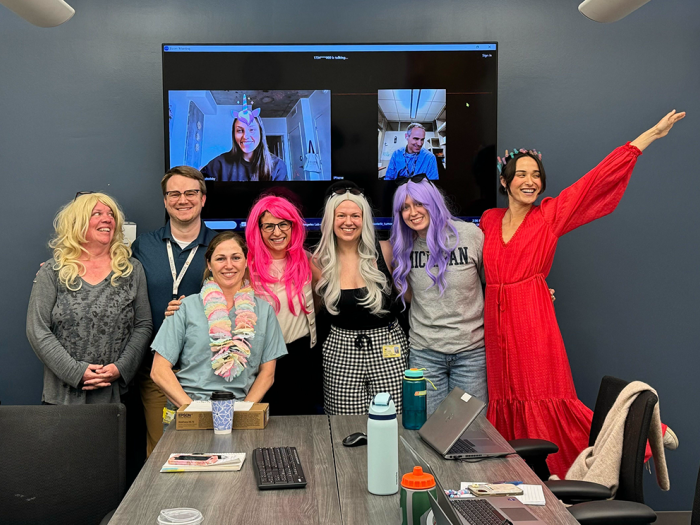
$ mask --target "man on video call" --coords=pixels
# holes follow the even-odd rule
[[[412,123],[407,127],[406,134],[407,146],[403,149],[396,150],[392,155],[385,175],[384,180],[393,180],[403,177],[411,177],[418,174],[425,173],[430,180],[438,180],[437,159],[429,150],[423,148],[426,132],[424,127],[418,123]]]

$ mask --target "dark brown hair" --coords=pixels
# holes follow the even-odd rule
[[[231,240],[235,241],[241,248],[247,261],[248,253],[248,247],[242,235],[232,231],[225,231],[216,235],[211,241],[205,253],[205,259],[206,263],[211,263],[211,259],[216,248],[222,243]],[[204,273],[203,280],[206,281],[212,275],[207,264]],[[248,280],[249,276],[247,265],[244,279]]]
[[[507,195],[510,186],[515,176],[517,163],[520,158],[529,157],[536,161],[540,174],[541,188],[539,194],[545,193],[546,185],[546,174],[541,160],[535,155],[529,152],[519,152],[506,163],[500,176],[505,183],[505,187],[501,184],[499,184],[499,190],[502,195]]]
[[[206,187],[202,173],[198,170],[189,166],[176,166],[167,171],[161,181],[162,194],[165,196],[168,181],[172,176],[177,175],[193,179],[198,181],[202,195],[206,195]]]

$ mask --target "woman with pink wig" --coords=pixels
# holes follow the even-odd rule
[[[270,403],[271,415],[316,414],[322,405],[322,377],[321,356],[314,349],[316,342],[316,329],[311,280],[312,276],[307,252],[303,249],[306,234],[303,221],[298,209],[287,199],[274,195],[265,195],[253,206],[248,217],[245,234],[249,249],[248,265],[252,285],[256,293],[274,308],[287,346],[288,356],[278,362],[275,383],[264,400]]]

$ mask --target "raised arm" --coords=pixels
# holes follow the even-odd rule
[[[677,113],[675,109],[674,109],[665,116],[653,127],[648,130],[630,143],[641,151],[642,151],[654,141],[667,135],[675,123],[687,116],[685,112]]]

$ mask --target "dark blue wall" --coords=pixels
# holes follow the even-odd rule
[[[142,232],[158,227],[163,219],[158,182],[163,172],[161,42],[317,43],[498,41],[500,45],[499,148],[535,147],[543,151],[549,177],[548,194],[554,194],[577,179],[616,146],[634,138],[674,107],[690,113],[665,141],[654,143],[639,161],[627,193],[614,214],[563,238],[549,282],[557,291],[557,310],[580,398],[592,407],[603,374],[647,381],[659,391],[663,419],[680,435],[681,449],[668,454],[672,490],[662,494],[647,475],[647,501],[658,510],[689,510],[700,457],[697,372],[700,368],[696,303],[700,293],[698,204],[700,191],[693,152],[700,134],[700,40],[697,26],[700,4],[689,0],[655,0],[615,25],[591,23],[576,11],[578,0],[431,0],[358,0],[342,2],[324,0],[192,1],[121,0],[117,2],[70,0],[77,12],[73,20],[53,30],[33,27],[0,6],[0,215],[2,256],[0,270],[5,299],[0,302],[0,398],[4,404],[32,404],[40,401],[42,369],[24,336],[25,310],[37,264],[50,256],[46,248],[55,211],[79,190],[103,190],[113,194]]]

